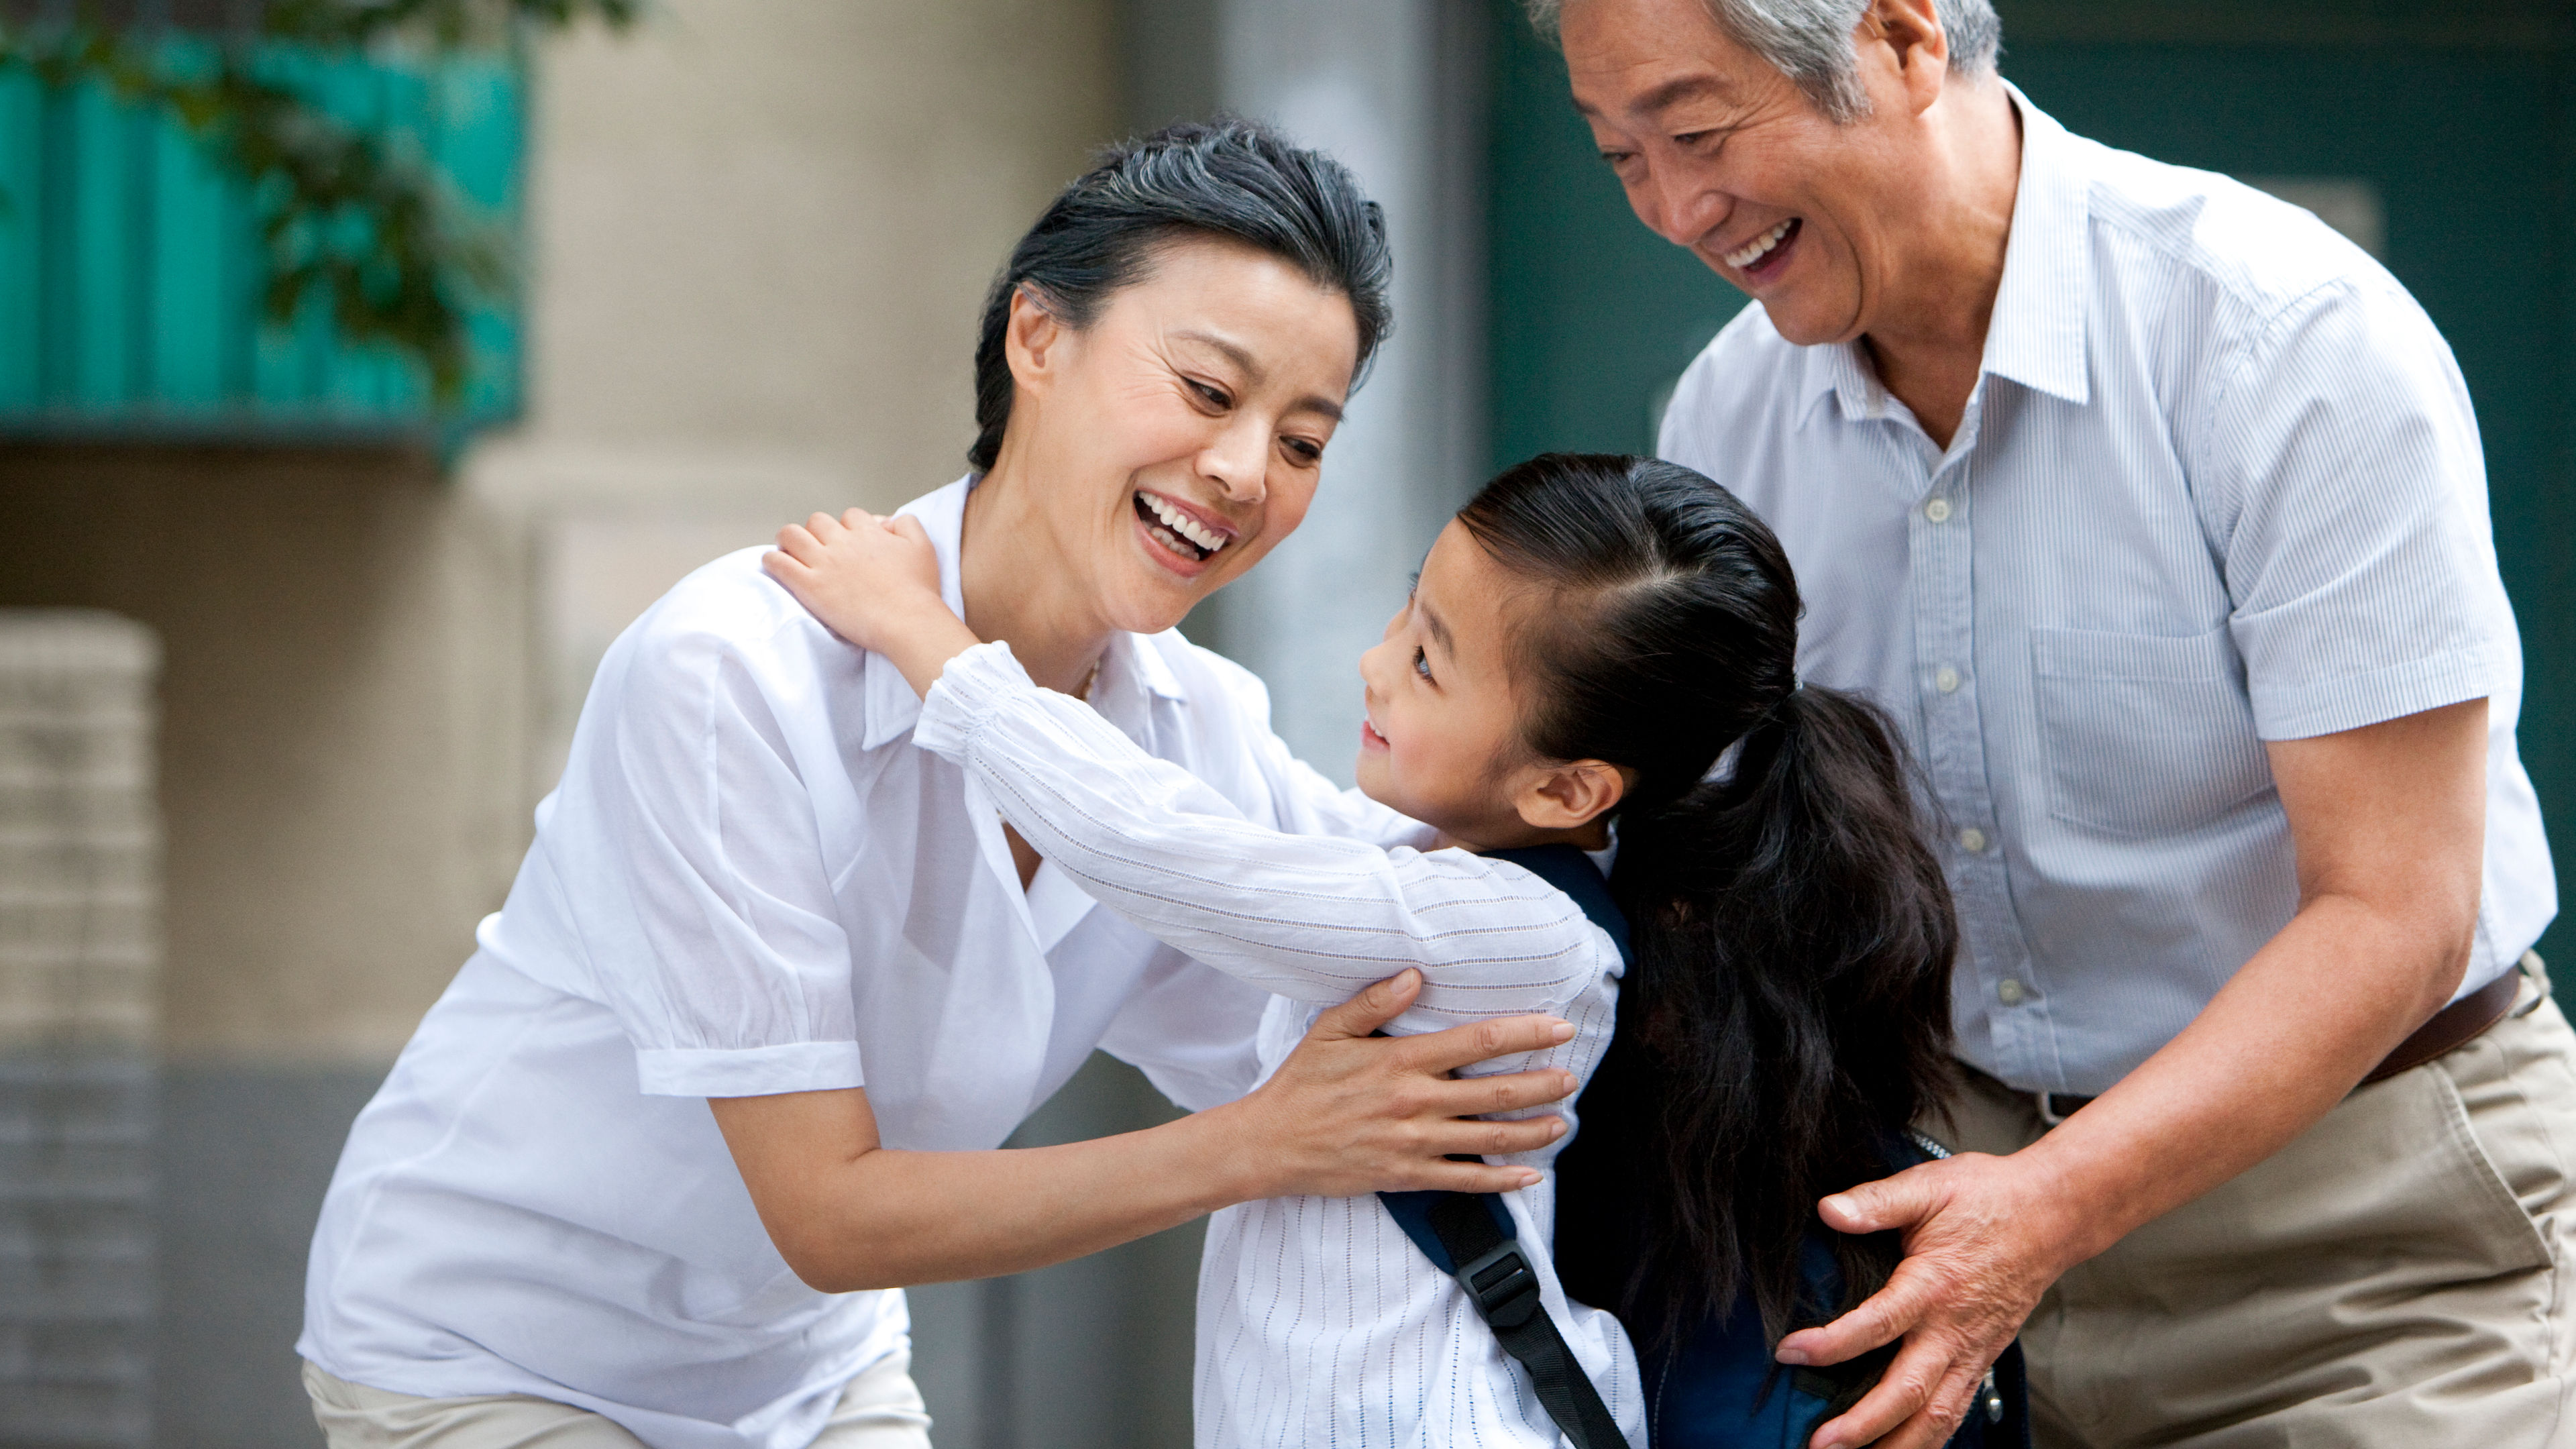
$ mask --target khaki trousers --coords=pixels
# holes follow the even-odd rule
[[[2071,1271],[2044,1298],[2024,1329],[2039,1449],[2188,1446],[2192,1449],[2565,1449],[2576,1444],[2570,1375],[2576,1344],[2576,1042],[2533,961],[2511,1013],[2479,1038],[2427,1064],[2360,1089],[2274,1157]],[[2031,1101],[1986,1082],[1961,1090],[1954,1127],[1931,1135],[1962,1150],[2009,1154],[2046,1131]]]
[[[610,1420],[589,1411],[545,1399],[520,1395],[423,1398],[352,1384],[305,1362],[303,1380],[330,1449],[646,1449],[640,1440]],[[890,1356],[852,1379],[811,1449],[929,1449],[929,1418],[908,1371],[909,1353]]]

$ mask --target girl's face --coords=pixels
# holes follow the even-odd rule
[[[1461,523],[1451,521],[1430,550],[1406,606],[1390,621],[1382,641],[1361,658],[1367,710],[1355,772],[1358,785],[1369,797],[1435,827],[1457,842],[1479,849],[1507,848],[1599,829],[1597,818],[1615,804],[1626,782],[1618,771],[1595,760],[1566,764],[1535,759],[1520,740],[1521,698],[1514,686],[1513,638],[1553,600],[1549,591],[1518,577],[1492,558]]]
[[[1144,279],[1114,294],[1088,329],[1062,327],[1025,293],[1014,299],[1007,344],[1018,392],[996,471],[1035,486],[1026,502],[1056,556],[1081,573],[1107,627],[1145,634],[1173,627],[1200,600],[1250,567],[1299,525],[1313,497],[1323,454],[1342,415],[1358,354],[1358,326],[1347,298],[1272,255],[1232,241],[1190,238],[1161,247]]]

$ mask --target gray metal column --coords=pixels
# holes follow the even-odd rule
[[[1405,596],[1406,580],[1440,527],[1485,472],[1482,200],[1487,7],[1481,0],[1130,0],[1126,13],[1131,120],[1139,129],[1219,109],[1276,123],[1295,139],[1339,156],[1386,209],[1396,264],[1395,329],[1329,451],[1318,501],[1299,533],[1192,622],[1192,632],[1259,673],[1270,684],[1277,729],[1300,755],[1332,777],[1348,781],[1361,709],[1355,662]]]

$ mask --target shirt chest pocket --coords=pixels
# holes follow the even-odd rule
[[[2269,788],[2273,781],[2225,626],[2197,636],[2174,637],[2049,628],[2032,629],[2034,687],[2048,773],[2051,812],[2061,820],[2117,834],[2141,836],[2175,833],[2197,827]]]

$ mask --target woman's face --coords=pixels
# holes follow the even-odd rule
[[[1311,503],[1325,450],[1340,420],[1358,357],[1358,327],[1348,299],[1275,256],[1232,241],[1191,238],[1160,248],[1146,277],[1114,294],[1088,329],[1059,326],[1026,292],[1015,298],[1007,345],[1018,390],[996,473],[1031,484],[1025,501],[1062,560],[1083,574],[1107,627],[1145,634],[1173,627],[1200,600],[1250,567],[1298,526]]]

